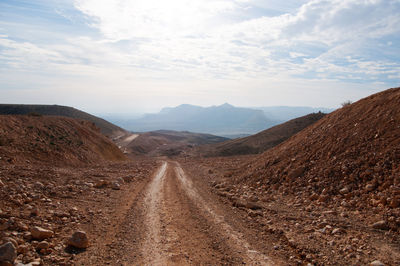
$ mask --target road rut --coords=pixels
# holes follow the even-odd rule
[[[238,264],[261,265],[272,265],[272,261],[264,254],[253,249],[243,235],[226,222],[223,216],[217,212],[218,206],[201,196],[201,191],[197,189],[179,164],[175,162],[164,162],[148,186],[144,197],[145,215],[144,213],[145,234],[142,240],[141,261],[135,262],[142,265],[181,265],[218,264],[227,265]]]

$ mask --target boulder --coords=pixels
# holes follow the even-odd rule
[[[112,185],[112,189],[115,190],[120,190],[120,184],[117,182],[113,182]]]
[[[17,251],[14,245],[10,242],[6,242],[6,243],[0,246],[0,263],[14,263],[14,262],[17,257]]]
[[[376,221],[373,225],[372,223],[372,228],[377,229],[384,230],[388,230],[389,228],[386,222],[387,221],[382,220],[377,222]]]
[[[67,244],[69,246],[70,246],[81,249],[86,249],[89,245],[89,241],[86,232],[82,231],[77,231],[73,233],[72,237],[68,239]]]
[[[37,226],[33,226],[30,231],[33,239],[42,240],[52,237],[54,233],[52,232],[54,231],[48,230]]]

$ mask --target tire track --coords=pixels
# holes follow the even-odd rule
[[[190,179],[188,179],[180,165],[176,163],[177,166],[174,168],[176,175],[180,181],[183,187],[190,199],[201,209],[203,209],[204,212],[209,221],[217,225],[222,229],[221,232],[224,232],[231,245],[231,247],[239,253],[245,255],[244,260],[245,263],[251,265],[273,265],[271,259],[259,251],[253,250],[242,234],[236,231],[225,221],[223,216],[217,214],[214,210],[200,195],[194,187]]]
[[[143,245],[142,252],[144,260],[142,264],[149,265],[165,265],[165,259],[163,256],[162,252],[165,248],[162,243],[161,232],[162,224],[161,220],[162,200],[163,199],[162,190],[166,172],[168,165],[165,161],[150,184],[147,190],[144,200],[144,206],[147,210],[145,218],[145,223],[147,227],[147,234]]]

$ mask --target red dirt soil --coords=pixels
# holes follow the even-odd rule
[[[106,137],[100,133],[99,129],[91,122],[62,117],[42,116],[8,115],[0,115],[0,164],[5,163],[18,163],[37,162],[53,164],[70,165],[84,164],[108,160],[122,160],[125,158],[121,151]]]
[[[400,265],[400,88],[393,88],[371,96],[331,113],[283,143],[257,156],[203,159],[187,159],[186,168],[204,168],[204,178],[211,178],[215,193],[220,195],[220,200],[248,213],[251,226],[263,235],[267,232],[277,235],[282,241],[274,243],[277,250],[290,248],[292,255],[287,261],[292,264],[343,265],[366,265],[377,259],[387,265]]]
[[[343,198],[353,198],[351,204],[359,208],[372,207],[390,208],[398,211],[400,198],[400,88],[395,88],[368,97],[348,106],[342,108],[328,115],[315,124],[275,148],[268,151],[260,156],[237,175],[236,181],[252,184],[259,182],[267,187],[266,193],[277,190],[283,193],[289,193],[304,197],[311,196],[312,200],[323,202],[330,201],[339,205]],[[399,224],[393,224],[394,228],[398,228]]]

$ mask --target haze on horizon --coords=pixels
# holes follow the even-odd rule
[[[155,112],[166,106],[176,106],[183,103],[205,106],[218,105],[227,102],[236,106],[262,106],[281,105],[323,107],[337,107],[346,100],[354,101],[381,90],[400,85],[400,0],[314,0],[310,1],[252,0],[173,0],[167,1],[145,0],[56,0],[2,0],[0,4],[0,103],[24,103],[69,105],[90,112],[101,113]]]

